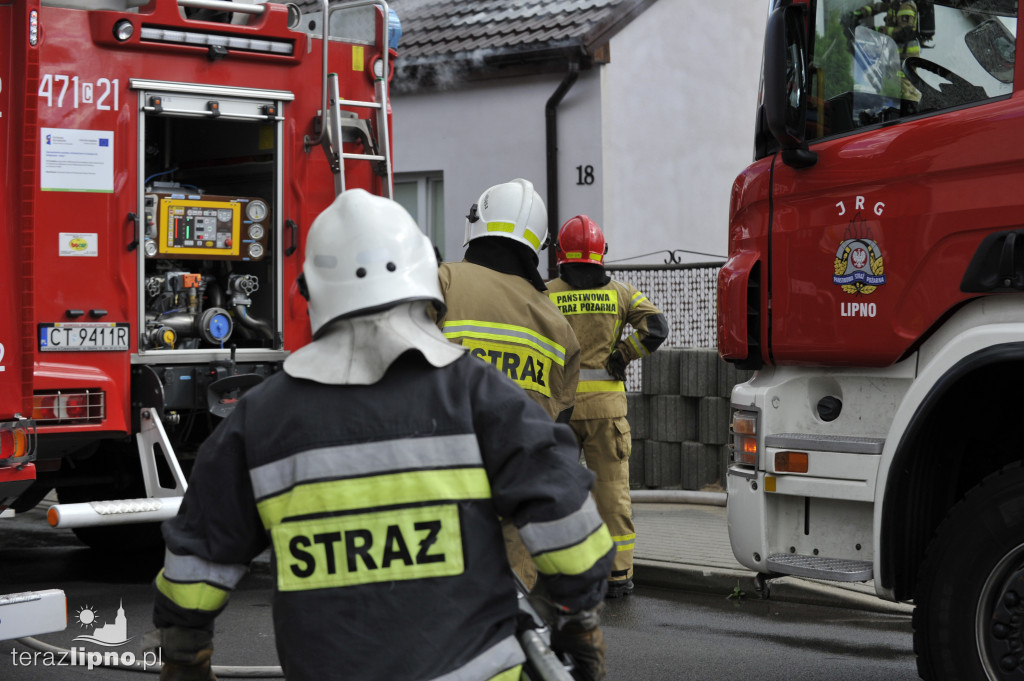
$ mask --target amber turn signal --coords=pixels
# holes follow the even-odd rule
[[[804,452],[782,451],[775,453],[775,472],[801,473],[807,473],[809,459],[808,454]]]

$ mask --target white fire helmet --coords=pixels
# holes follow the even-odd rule
[[[477,203],[473,205],[467,218],[464,245],[479,237],[492,236],[506,237],[525,244],[537,252],[547,245],[548,230],[546,206],[531,182],[523,179],[515,179],[509,182],[490,187],[480,197]]]
[[[373,195],[362,189],[352,189],[342,193],[315,219],[307,237],[301,285],[307,298],[311,325],[314,337],[331,321],[388,308],[402,301],[429,300],[444,304],[438,278],[438,264],[432,244],[406,210],[394,201]]]

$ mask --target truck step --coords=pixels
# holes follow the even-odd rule
[[[773,554],[768,556],[766,563],[768,568],[774,572],[790,575],[840,582],[862,582],[871,580],[873,576],[873,566],[871,562],[845,559],[839,559],[817,556],[793,554]]]
[[[47,511],[48,523],[56,528],[69,528],[149,522],[160,522],[176,515],[183,497],[146,498],[102,501],[53,505]]]

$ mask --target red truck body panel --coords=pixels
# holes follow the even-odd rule
[[[21,179],[25,168],[22,164],[20,131],[24,120],[30,113],[17,106],[20,101],[15,94],[24,83],[17,76],[0,81],[0,186],[11,189],[7,199],[0,204],[0,252],[11,254],[0,268],[0,429],[6,429],[17,416],[27,417],[31,414],[34,338],[32,331],[33,238],[30,231],[15,228],[22,209]],[[35,466],[31,462],[16,466],[0,466],[0,510],[35,477]],[[16,52],[18,37],[12,24],[13,12],[10,7],[0,7],[0,38],[13,48],[1,59],[10,60],[10,52]],[[14,452],[14,442],[7,431],[0,435],[0,461],[25,452]]]
[[[32,291],[33,247],[32,231],[18,228],[20,215],[24,209],[22,189],[22,176],[25,171],[21,156],[22,148],[21,133],[24,121],[32,115],[21,107],[22,99],[17,94],[26,83],[16,72],[0,81],[0,182],[8,198],[0,203],[0,252],[18,255],[6,258],[0,270],[0,421],[19,413],[25,415],[31,414],[32,359],[34,348]],[[18,42],[24,32],[15,29],[13,6],[0,6],[0,36],[11,48],[0,59],[9,62],[18,50]]]
[[[899,360],[947,313],[975,294],[961,292],[960,284],[968,264],[987,233],[1019,227],[1024,219],[1024,194],[1014,189],[1024,183],[1024,148],[1007,142],[1021,129],[1024,110],[1016,97],[950,113],[939,118],[911,121],[871,135],[856,135],[816,145],[820,166],[803,172],[776,163],[774,182],[773,246],[771,254],[771,355],[775,363],[791,363],[884,366]],[[851,238],[876,244],[882,257],[878,270],[885,280],[868,293],[849,292],[834,281],[838,247]]]
[[[749,309],[767,309],[765,286],[753,289],[756,300],[748,300],[750,278],[758,264],[766,259],[768,239],[770,206],[770,158],[754,164],[738,176],[733,185],[730,200],[729,258],[719,272],[718,319],[718,343],[720,354],[727,359],[745,359],[750,353],[750,346],[767,347],[762,335],[767,332],[757,320],[748,316]]]

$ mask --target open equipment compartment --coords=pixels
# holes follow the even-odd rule
[[[282,129],[281,102],[291,99],[291,93],[155,82],[132,82],[140,90],[139,157],[142,216],[139,355],[146,357],[234,348],[243,357],[247,351],[278,351],[283,349],[282,299],[278,293],[282,274],[281,222],[282,184]]]

